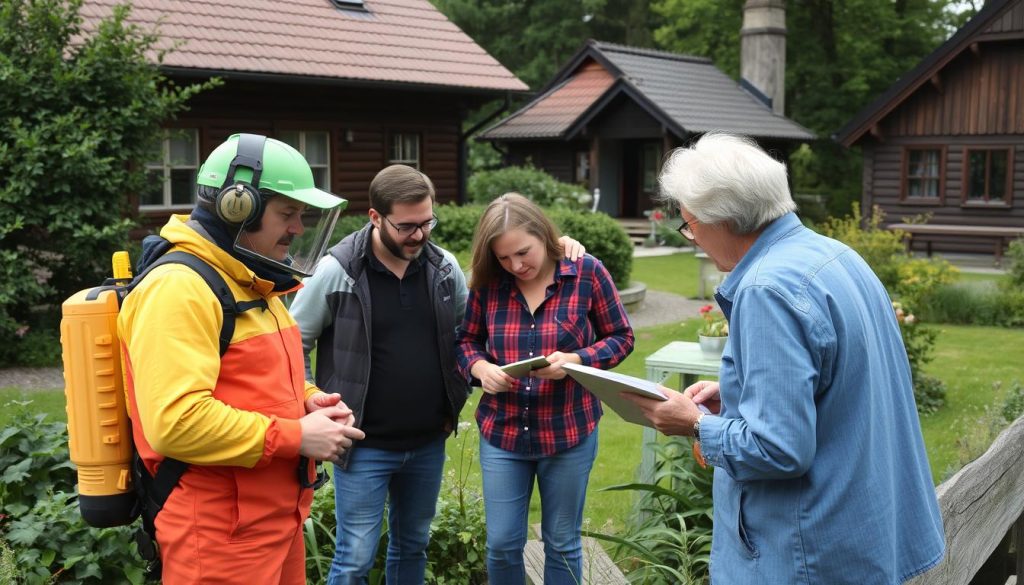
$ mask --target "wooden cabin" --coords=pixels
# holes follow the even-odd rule
[[[194,204],[196,173],[206,156],[229,135],[239,132],[261,133],[290,143],[302,152],[314,170],[317,185],[349,200],[348,213],[364,214],[368,206],[368,185],[376,173],[390,163],[404,163],[420,169],[433,179],[440,202],[462,201],[466,174],[465,135],[462,125],[467,113],[494,99],[528,87],[453,24],[427,0],[218,0],[177,0],[173,2],[136,2],[128,21],[159,32],[161,49],[177,45],[158,66],[174,83],[183,84],[216,77],[225,81],[220,87],[195,95],[176,119],[168,121],[163,136],[154,137],[155,156],[147,166],[152,178],[150,190],[132,196],[146,228],[163,223],[169,214],[187,211]],[[82,10],[86,28],[106,16],[120,0],[85,0]]]
[[[859,146],[863,155],[862,206],[866,212],[876,205],[886,213],[887,221],[908,232],[914,249],[958,253],[993,253],[998,260],[1009,241],[1024,234],[1024,0],[989,0],[982,9],[949,39],[858,114],[835,136],[845,147]],[[906,225],[901,219],[925,214],[930,217],[927,226]]]
[[[600,190],[598,209],[614,217],[636,218],[656,205],[657,178],[666,152],[712,130],[747,135],[784,162],[795,147],[816,137],[810,131],[773,110],[771,100],[750,83],[733,81],[708,59],[655,50],[634,48],[591,40],[563,67],[533,101],[481,134],[480,139],[490,141],[503,151],[506,164],[532,164],[561,180]]]

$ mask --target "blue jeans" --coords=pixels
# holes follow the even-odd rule
[[[373,567],[382,525],[385,500],[388,499],[388,548],[385,572],[387,585],[421,585],[424,581],[430,525],[435,514],[445,458],[445,438],[440,438],[416,449],[408,451],[390,451],[359,446],[351,451],[347,471],[335,466],[334,477],[337,529],[336,549],[328,579],[328,585],[365,584]]]
[[[576,585],[582,582],[582,543],[580,535],[586,491],[590,472],[597,452],[598,434],[596,430],[573,448],[550,456],[520,454],[504,450],[481,440],[480,456],[487,527],[487,566],[490,585],[521,585],[526,582],[523,552],[527,538],[529,505],[535,476],[539,487],[542,517],[541,529],[545,553],[544,585]]]

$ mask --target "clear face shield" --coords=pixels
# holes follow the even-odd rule
[[[301,277],[310,276],[327,248],[330,238],[341,212],[345,207],[343,199],[338,198],[333,207],[319,207],[296,200],[283,195],[275,194],[266,200],[264,210],[260,218],[240,229],[234,243],[234,249],[242,255],[255,260],[273,269],[286,271]]]

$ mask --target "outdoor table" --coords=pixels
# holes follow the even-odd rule
[[[679,391],[696,382],[699,376],[718,376],[721,363],[721,357],[708,357],[701,351],[698,342],[673,341],[648,356],[645,361],[647,379],[662,384],[673,374],[679,373],[680,378]],[[654,452],[647,444],[657,442],[658,431],[649,427],[643,427],[642,448],[639,481],[643,483],[653,483],[655,460]]]

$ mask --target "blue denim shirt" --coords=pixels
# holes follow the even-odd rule
[[[731,325],[720,374],[722,409],[719,416],[704,416],[699,433],[704,455],[714,467],[714,528],[710,571],[713,584],[777,585],[898,584],[936,565],[945,553],[943,528],[914,401],[908,361],[888,294],[865,262],[847,246],[803,227],[793,213],[769,224],[715,295]]]

